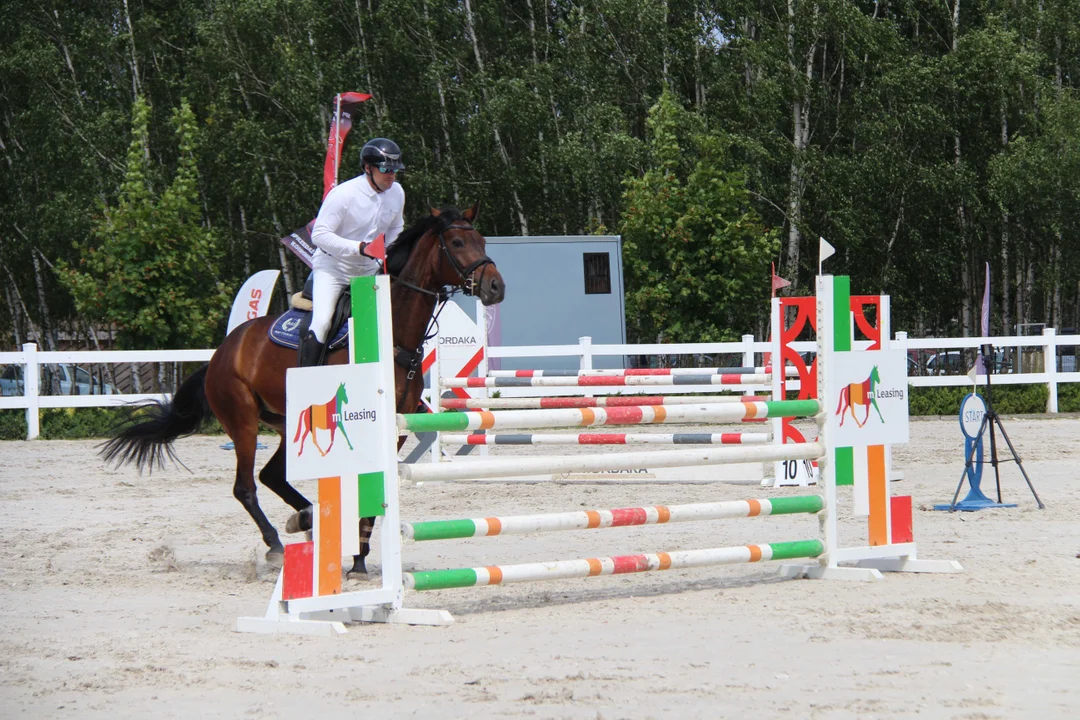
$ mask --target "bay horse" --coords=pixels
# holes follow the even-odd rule
[[[259,473],[259,481],[298,512],[289,521],[288,530],[305,529],[301,514],[310,515],[311,502],[290,485],[285,475],[286,369],[297,366],[298,352],[271,342],[267,332],[277,318],[266,316],[245,322],[228,335],[208,363],[185,380],[170,400],[144,406],[100,451],[106,462],[133,463],[141,470],[164,466],[166,458],[177,460],[172,445],[176,438],[196,432],[213,414],[235,445],[236,469],[233,494],[254,520],[268,549],[266,560],[279,564],[285,551],[277,532],[258,504],[254,477],[255,455],[259,422],[271,426],[282,438],[277,450]],[[392,279],[391,294],[395,365],[396,411],[415,412],[424,385],[420,368],[423,344],[437,304],[458,290],[478,297],[486,306],[502,302],[506,285],[493,261],[486,255],[486,240],[473,226],[478,213],[479,202],[463,212],[449,206],[432,212],[406,228],[387,250],[386,269]],[[349,573],[366,573],[365,559],[375,518],[362,518],[359,524],[360,548]],[[347,364],[348,348],[327,353],[327,364]]]
[[[869,419],[871,404],[883,423],[884,421],[876,401],[875,389],[880,382],[880,377],[877,366],[874,366],[870,374],[866,380],[860,383],[852,383],[842,387],[836,412],[840,417],[840,426],[842,426],[845,416],[849,410],[852,418],[861,429]],[[862,423],[858,420],[855,409],[856,404],[865,406],[865,415]]]
[[[306,438],[310,435],[312,443],[320,454],[325,457],[334,444],[336,433],[340,432],[345,439],[350,450],[354,449],[346,433],[344,424],[338,420],[339,414],[343,412],[348,400],[345,384],[341,383],[334,395],[328,402],[309,406],[300,413],[293,442],[300,442],[298,453],[302,454]],[[325,451],[319,444],[316,431],[320,429],[329,430],[330,441]]]

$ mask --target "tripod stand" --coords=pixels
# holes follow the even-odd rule
[[[1013,460],[1017,465],[1038,504],[1039,509],[1046,509],[1039,497],[992,403],[992,381],[993,346],[985,345],[980,349],[986,374],[985,411],[977,433],[973,438],[965,462],[965,467],[950,505],[939,505],[934,509],[961,510],[974,510],[992,507],[1015,507],[1015,504],[1007,505],[1002,504],[1000,471],[995,429],[1000,432],[1008,447]],[[997,489],[997,504],[982,494],[975,474],[971,469],[975,454],[980,451],[982,437],[989,428],[991,460],[994,470]],[[965,477],[969,478],[971,487],[969,494],[962,502],[957,502]]]

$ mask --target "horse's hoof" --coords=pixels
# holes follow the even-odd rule
[[[284,563],[284,552],[283,548],[279,549],[275,548],[270,550],[265,554],[265,558],[269,566],[276,568],[281,568]]]
[[[311,530],[313,526],[312,513],[311,506],[295,513],[287,520],[285,528],[286,532],[290,534]]]
[[[351,569],[347,573],[347,577],[351,577],[355,575],[359,576],[366,577],[368,573],[364,557],[354,556],[354,563]]]

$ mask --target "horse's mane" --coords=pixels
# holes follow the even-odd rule
[[[387,272],[392,276],[399,276],[420,239],[431,230],[442,231],[456,221],[465,220],[462,214],[456,207],[448,205],[441,208],[439,217],[427,213],[404,230],[390,246],[387,251],[386,264]]]

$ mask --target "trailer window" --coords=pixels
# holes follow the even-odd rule
[[[610,264],[610,253],[584,253],[584,270],[585,294],[611,294]]]

